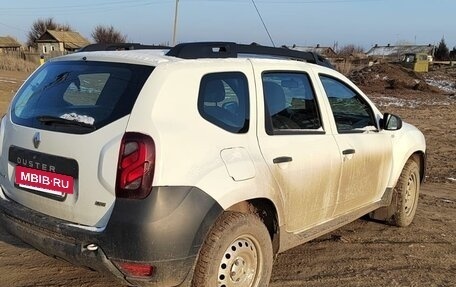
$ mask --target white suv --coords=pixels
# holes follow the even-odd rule
[[[390,114],[382,114],[352,82],[331,68],[326,60],[315,54],[253,45],[216,42],[181,44],[167,51],[148,49],[142,46],[90,46],[82,52],[54,59],[35,71],[17,93],[1,123],[0,138],[0,219],[8,231],[47,254],[98,270],[111,272],[125,284],[145,286],[267,286],[275,255],[333,230],[366,214],[398,226],[409,226],[416,211],[419,189],[425,171],[425,140],[421,131]],[[89,51],[100,50],[122,49],[122,51]]]

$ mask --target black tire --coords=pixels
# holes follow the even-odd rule
[[[407,226],[411,224],[415,215],[418,203],[420,184],[420,176],[419,165],[413,159],[409,159],[405,165],[400,177],[394,189],[393,198],[393,205],[395,202],[395,211],[392,217],[388,221],[390,224],[401,227]]]
[[[201,249],[194,272],[192,284],[193,287],[210,287],[214,286],[221,287],[237,286],[256,287],[268,286],[272,270],[273,258],[271,239],[267,229],[261,220],[256,216],[252,214],[246,214],[235,212],[224,212],[216,222],[209,233]]]

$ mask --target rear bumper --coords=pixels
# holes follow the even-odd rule
[[[0,221],[6,230],[47,255],[60,258],[75,264],[88,267],[92,269],[113,274],[125,284],[149,286],[177,286],[189,278],[199,249],[209,229],[223,210],[214,200],[201,190],[193,187],[155,187],[149,197],[143,200],[135,200],[117,199],[109,223],[102,232],[94,232],[71,225],[67,222],[39,213],[10,200],[0,198]],[[114,263],[118,261],[132,261],[152,265],[154,269],[152,276],[145,278],[128,277],[121,273]],[[91,244],[98,246],[97,250],[91,251],[86,247]]]

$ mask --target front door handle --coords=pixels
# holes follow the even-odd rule
[[[355,154],[356,150],[355,152],[355,149],[347,149],[343,151],[342,152],[343,155]]]
[[[284,156],[280,157],[278,157],[273,159],[273,163],[276,164],[288,162],[291,162],[292,161],[292,157]]]

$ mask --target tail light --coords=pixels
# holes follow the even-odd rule
[[[124,274],[130,277],[148,277],[152,276],[154,270],[154,266],[146,264],[139,263],[133,262],[114,262],[121,271]]]
[[[155,164],[155,144],[151,137],[144,134],[129,132],[124,135],[122,140],[119,154],[119,158],[117,174],[116,191],[116,196],[121,198],[140,199],[146,198],[150,193],[152,186]]]

